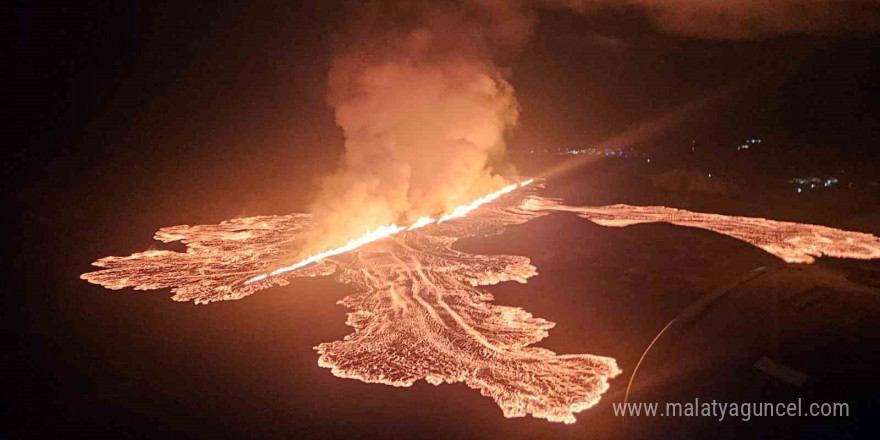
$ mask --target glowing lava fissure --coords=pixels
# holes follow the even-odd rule
[[[524,187],[534,182],[534,179],[528,179],[518,184],[514,183],[465,205],[458,206],[449,213],[442,216],[436,220],[430,217],[422,217],[408,227],[400,227],[395,224],[385,225],[360,237],[353,239],[346,244],[308,257],[292,265],[279,268],[267,274],[262,274],[246,280],[243,284],[250,284],[254,282],[261,281],[269,277],[298,269],[327,258],[357,249],[365,244],[391,236],[405,230],[410,231],[435,223],[441,223],[456,218],[462,217],[477,208],[519,188]]]
[[[555,323],[535,317],[520,308],[497,305],[483,286],[509,281],[524,283],[538,271],[524,256],[467,254],[452,248],[460,238],[502,233],[509,226],[522,224],[556,211],[570,211],[603,226],[623,226],[651,221],[708,229],[743,240],[788,261],[807,263],[822,255],[846,258],[880,258],[880,237],[826,227],[753,218],[705,214],[671,208],[618,205],[599,207],[573,207],[536,195],[536,186],[527,181],[492,194],[438,219],[419,219],[407,228],[396,227],[353,244],[346,259],[335,260],[335,252],[270,277],[284,263],[315,227],[312,217],[304,214],[254,217],[224,221],[217,225],[177,226],[159,229],[154,238],[164,242],[183,241],[187,252],[153,250],[124,257],[104,257],[92,264],[103,269],[81,275],[84,280],[112,289],[131,287],[137,290],[171,288],[174,301],[193,301],[199,304],[238,299],[270,287],[288,284],[295,277],[331,276],[356,290],[338,302],[351,310],[346,323],[355,331],[343,339],[318,345],[318,364],[340,377],[395,386],[409,386],[421,379],[433,384],[462,382],[495,401],[507,417],[531,416],[557,422],[574,423],[574,414],[595,405],[609,386],[609,380],[621,373],[614,358],[585,354],[559,354],[532,345],[546,337]]]

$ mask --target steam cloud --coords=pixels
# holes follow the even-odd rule
[[[495,60],[524,43],[532,24],[517,2],[471,0],[448,2],[372,2],[359,8],[347,48],[333,61],[329,81],[330,103],[345,137],[345,154],[340,169],[326,179],[311,209],[320,228],[310,250],[338,244],[388,223],[406,224],[422,216],[442,213],[502,186],[506,182],[498,173],[503,160],[505,132],[516,124],[519,111],[513,88]]]
[[[582,13],[595,13],[614,7],[640,7],[658,26],[671,32],[705,38],[756,38],[791,33],[870,32],[880,28],[877,0],[424,0],[375,0],[360,4],[350,13],[354,18],[348,38],[332,64],[329,80],[329,99],[345,138],[345,154],[339,169],[322,182],[322,188],[310,207],[319,227],[305,250],[312,251],[337,245],[388,223],[406,224],[422,216],[439,214],[504,185],[499,173],[513,173],[503,162],[505,134],[516,125],[520,109],[502,63],[529,39],[535,20],[532,11],[537,8],[563,8]]]

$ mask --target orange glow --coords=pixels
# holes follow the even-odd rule
[[[420,218],[410,226],[407,230],[410,231],[423,227],[436,222],[436,220],[430,217],[425,216]]]
[[[400,227],[395,224],[391,224],[379,228],[356,239],[350,241],[344,245],[309,257],[292,265],[277,269],[269,273],[268,276],[272,276],[298,269],[307,265],[324,259],[328,257],[336,255],[353,250],[366,244],[395,234],[405,229],[404,227]],[[246,284],[260,279],[266,276],[260,275],[245,282]]]
[[[343,339],[318,345],[318,365],[330,369],[335,376],[406,388],[420,379],[434,385],[460,382],[497,402],[505,417],[531,416],[557,422],[574,423],[574,414],[595,405],[620,371],[614,358],[585,354],[561,354],[530,346],[546,337],[555,323],[533,316],[521,308],[496,305],[482,286],[511,281],[524,283],[538,271],[524,256],[468,254],[451,248],[459,238],[498,233],[508,226],[527,222],[550,212],[538,209],[544,201],[531,190],[513,191],[533,183],[529,180],[506,187],[449,213],[458,216],[440,225],[431,217],[422,217],[405,229],[394,225],[349,243],[349,248],[360,246],[356,257],[343,262],[319,257],[341,249],[326,252],[298,263],[298,271],[283,263],[316,227],[313,216],[301,214],[234,219],[215,225],[177,226],[160,229],[155,238],[164,242],[181,241],[187,245],[187,252],[151,251],[124,257],[105,257],[93,263],[103,269],[81,275],[84,280],[112,289],[131,287],[137,290],[170,288],[176,301],[193,301],[198,304],[237,299],[300,277],[330,276],[356,290],[340,302],[350,309],[347,322],[355,331]],[[276,266],[288,271],[271,276],[269,271]]]
[[[781,221],[759,218],[703,213],[660,206],[634,206],[619,204],[599,207],[571,207],[558,204],[550,209],[576,212],[582,217],[603,226],[620,227],[643,223],[663,222],[683,226],[709,230],[735,238],[750,244],[787,262],[808,264],[823,256],[857,259],[880,259],[880,238],[871,234],[844,230],[824,226]]]
[[[317,345],[318,363],[339,377],[405,388],[423,380],[431,384],[462,383],[495,401],[506,417],[532,416],[555,422],[574,423],[576,414],[595,405],[609,388],[609,382],[621,373],[615,359],[591,354],[560,354],[532,345],[546,338],[555,324],[517,307],[496,305],[484,286],[511,281],[526,283],[538,270],[525,256],[470,254],[452,248],[458,239],[499,233],[509,226],[522,224],[556,211],[570,211],[603,226],[624,226],[637,223],[664,222],[711,230],[748,242],[789,262],[807,262],[824,255],[849,258],[880,258],[880,237],[814,225],[694,212],[663,207],[612,206],[575,207],[538,196],[533,188],[513,191],[533,183],[529,180],[504,188],[440,217],[454,219],[439,226],[434,218],[422,217],[407,228],[390,224],[341,247],[314,256],[287,267],[285,263],[317,225],[311,215],[299,214],[232,219],[214,225],[176,226],[160,229],[154,238],[164,242],[182,241],[188,247],[186,252],[154,250],[123,257],[104,257],[92,264],[103,269],[81,275],[84,280],[112,289],[148,290],[170,288],[175,301],[192,301],[198,304],[238,299],[301,277],[329,276],[355,290],[339,302],[350,310],[346,324],[353,328],[352,333],[338,340]],[[355,258],[338,261],[326,256],[358,248]]]
[[[325,251],[308,257],[294,264],[276,269],[268,274],[262,274],[246,280],[244,284],[249,284],[267,279],[269,277],[292,271],[322,260],[326,258],[354,250],[364,245],[396,234],[405,230],[413,230],[435,223],[441,223],[454,218],[460,218],[481,206],[494,200],[518,188],[526,186],[534,182],[534,179],[529,179],[518,184],[512,184],[476,200],[467,205],[462,205],[455,208],[448,214],[442,216],[437,220],[430,217],[422,217],[408,227],[401,227],[394,224],[382,226],[362,236],[352,240],[342,246]]]

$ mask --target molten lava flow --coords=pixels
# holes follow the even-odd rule
[[[85,280],[112,288],[158,289],[170,287],[176,301],[208,302],[241,298],[259,290],[286,283],[293,278],[335,274],[335,279],[354,287],[357,292],[340,301],[352,310],[347,321],[355,332],[338,341],[318,345],[319,365],[330,368],[335,376],[406,387],[421,379],[433,384],[462,382],[495,400],[507,417],[532,416],[554,421],[573,422],[575,413],[594,405],[608,388],[608,381],[620,373],[614,359],[586,354],[557,355],[546,349],[528,346],[545,338],[554,324],[517,308],[492,304],[492,296],[481,287],[511,280],[525,283],[537,270],[522,256],[465,254],[451,248],[459,238],[503,232],[504,228],[548,214],[521,208],[538,204],[533,189],[514,190],[532,183],[528,181],[501,190],[452,212],[456,215],[441,223],[428,218],[419,219],[408,229],[394,227],[349,243],[355,257],[340,261],[333,260],[335,249],[303,261],[295,271],[282,263],[302,242],[315,225],[309,216],[299,215],[230,220],[217,225],[171,227],[160,230],[155,238],[167,242],[181,240],[187,245],[187,252],[152,251],[125,257],[105,257],[94,264],[105,269],[82,275]],[[270,275],[279,266],[288,271]]]
[[[847,231],[823,226],[780,221],[758,218],[701,213],[659,206],[634,206],[619,204],[605,207],[577,207],[558,206],[553,209],[577,212],[581,216],[603,226],[620,227],[642,223],[663,222],[683,226],[709,230],[735,238],[753,245],[789,263],[812,263],[816,257],[827,256],[841,258],[864,259],[880,259],[880,237],[865,233]]]
[[[532,183],[535,179],[529,179],[518,184],[512,184],[479,199],[467,205],[458,206],[449,214],[443,216],[438,220],[428,217],[422,217],[408,227],[400,227],[395,224],[383,226],[358,238],[351,240],[345,245],[316,254],[289,266],[279,268],[267,274],[261,274],[245,281],[245,285],[264,280],[269,277],[298,269],[327,258],[357,249],[365,244],[391,236],[405,230],[414,230],[432,223],[441,223],[450,219],[462,217],[480,206],[490,202],[520,187],[524,187]]]
[[[237,299],[299,277],[330,276],[356,290],[340,302],[351,309],[347,322],[355,331],[341,340],[318,345],[319,365],[330,369],[336,376],[395,386],[409,386],[421,379],[433,384],[462,382],[494,400],[507,417],[534,416],[552,421],[575,422],[574,414],[595,405],[620,371],[613,358],[584,354],[561,355],[531,345],[544,339],[554,324],[515,307],[496,305],[484,286],[512,280],[523,283],[538,272],[523,256],[466,254],[451,248],[459,238],[501,233],[508,226],[522,224],[555,211],[572,211],[601,225],[616,226],[658,221],[711,230],[746,241],[788,261],[808,262],[821,255],[855,258],[880,258],[880,237],[819,226],[700,213],[668,208],[619,205],[600,207],[571,207],[535,195],[534,186],[517,191],[514,184],[439,218],[421,218],[407,228],[391,225],[347,244],[291,265],[284,265],[316,226],[309,215],[265,216],[226,221],[216,225],[178,226],[160,229],[154,238],[164,242],[182,241],[187,247],[186,253],[156,250],[120,257],[104,257],[93,264],[104,269],[81,275],[84,280],[113,289],[129,287],[139,290],[170,288],[176,301],[208,302]],[[352,257],[339,262],[332,257],[348,250]]]

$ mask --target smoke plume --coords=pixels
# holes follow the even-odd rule
[[[562,8],[586,14],[601,13],[610,8],[638,8],[666,31],[701,38],[752,38],[794,33],[870,32],[878,29],[878,0],[413,0],[375,0],[357,3],[350,12],[353,21],[332,65],[329,80],[329,100],[345,138],[345,153],[338,171],[326,178],[310,209],[319,226],[306,251],[313,251],[337,245],[388,223],[407,224],[422,216],[442,213],[494,190],[505,183],[500,174],[512,172],[503,162],[505,136],[516,124],[520,110],[503,64],[528,40],[535,22],[533,11],[542,8]]]
[[[320,229],[309,251],[336,245],[388,223],[407,224],[422,216],[440,214],[501,187],[506,181],[498,174],[503,163],[505,133],[517,123],[519,109],[513,89],[497,62],[525,42],[532,23],[519,2],[470,0],[446,2],[430,1],[404,2],[377,1],[358,6],[352,15],[357,17],[345,45],[333,62],[329,78],[329,100],[345,138],[345,153],[338,171],[326,178],[311,209]]]

